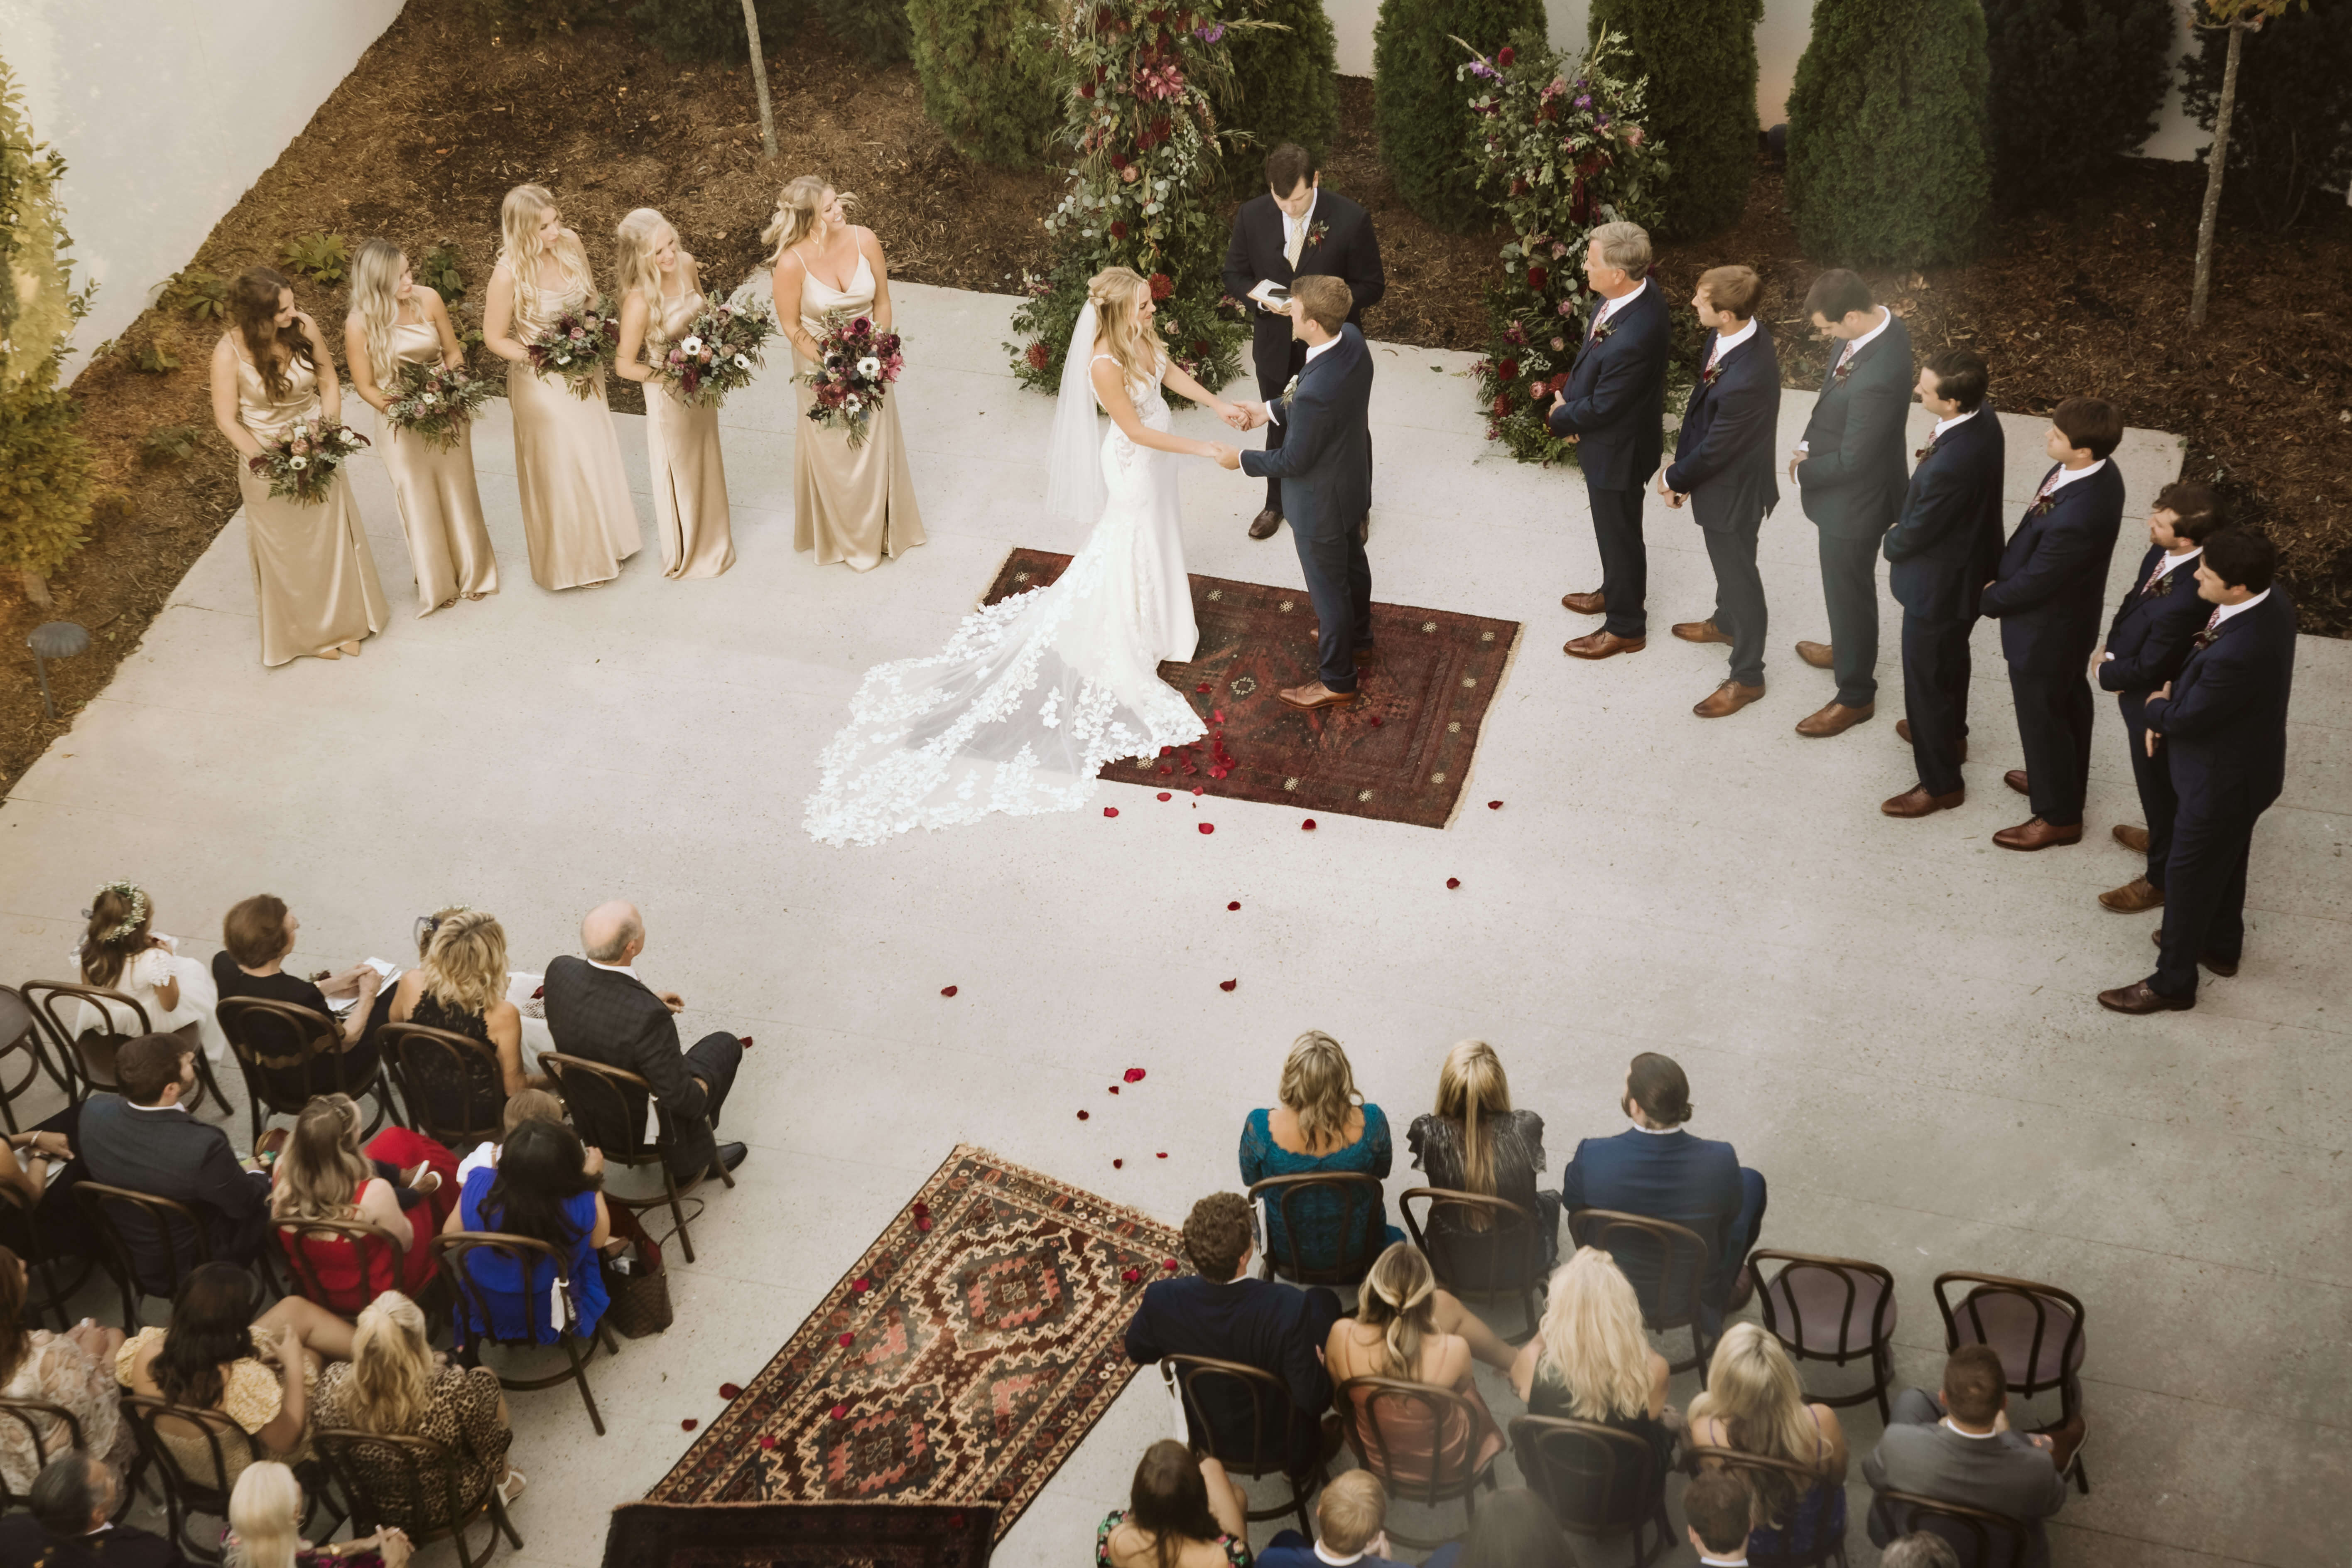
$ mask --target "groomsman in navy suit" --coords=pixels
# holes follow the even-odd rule
[[[2086,668],[2098,639],[2107,573],[2126,500],[2123,477],[2109,458],[2125,428],[2118,410],[2103,400],[2074,396],[2058,405],[2044,446],[2054,463],[2001,554],[1995,578],[1980,597],[1980,614],[2000,619],[2026,767],[2005,773],[2005,782],[2033,803],[2031,819],[1993,835],[1995,845],[2020,851],[2079,843],[2095,714]]]
[[[1928,357],[1916,384],[1923,405],[1937,420],[1928,443],[1918,452],[1899,521],[1882,541],[1892,594],[1904,609],[1901,641],[1906,713],[1896,732],[1912,745],[1918,779],[1911,790],[1881,803],[1884,815],[1915,819],[1963,804],[1965,792],[1960,768],[1966,757],[1967,713],[1972,666],[1969,638],[1983,586],[1992,574],[2002,551],[2001,498],[2005,449],[2003,429],[1987,399],[1989,371],[1981,357],[1968,349],[1945,349]]]
[[[2143,708],[2144,749],[2167,757],[2178,803],[2166,868],[2164,915],[2157,970],[2141,982],[2098,994],[2101,1005],[2127,1015],[2188,1009],[2195,1005],[2199,964],[2225,978],[2238,970],[2244,935],[2243,910],[2251,837],[2257,820],[2283,790],[2286,742],[2285,727],[2295,649],[2295,616],[2284,590],[2273,585],[2277,552],[2267,540],[2241,531],[2221,530],[2207,537],[2196,572],[2199,596],[2210,612],[2176,679],[2148,696]]]
[[[1727,716],[1764,696],[1763,657],[1768,608],[1756,559],[1760,524],[1779,500],[1774,458],[1780,389],[1773,340],[1753,319],[1763,283],[1749,267],[1726,265],[1702,274],[1692,304],[1709,334],[1702,357],[1702,374],[1685,409],[1674,458],[1658,479],[1658,491],[1671,509],[1688,504],[1705,539],[1717,582],[1716,612],[1706,621],[1675,624],[1672,633],[1685,641],[1731,645],[1729,677],[1692,711],[1703,719]]]
[[[1561,604],[1576,615],[1606,615],[1603,629],[1569,641],[1563,651],[1573,657],[1597,660],[1646,647],[1646,554],[1641,514],[1645,490],[1663,454],[1663,414],[1670,330],[1665,297],[1648,275],[1653,255],[1648,236],[1638,225],[1621,221],[1602,225],[1591,231],[1583,267],[1589,284],[1600,297],[1564,389],[1555,393],[1548,421],[1554,436],[1578,444],[1603,576],[1599,590],[1565,594]]]
[[[1818,526],[1818,550],[1832,642],[1799,641],[1795,650],[1807,664],[1834,670],[1838,685],[1834,700],[1796,725],[1799,734],[1818,738],[1836,735],[1874,716],[1879,632],[1876,568],[1882,537],[1897,521],[1906,493],[1906,426],[1914,377],[1907,328],[1889,309],[1873,305],[1868,286],[1856,273],[1840,268],[1821,274],[1810,289],[1803,308],[1814,329],[1840,344],[1790,467],[1806,514]]]
[[[2195,570],[2204,539],[2221,526],[2217,499],[2210,485],[2178,480],[2161,490],[2148,520],[2150,544],[2110,625],[2095,672],[2101,689],[2116,693],[2147,826],[2116,825],[2116,840],[2145,856],[2145,872],[2125,885],[2098,896],[2103,906],[2118,912],[2140,912],[2164,903],[2165,871],[2176,805],[2167,758],[2149,753],[2140,710],[2148,693],[2176,678],[2188,656],[2189,643],[2207,619],[2209,608],[2198,595]]]

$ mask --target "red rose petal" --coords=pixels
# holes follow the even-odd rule
[[[950,998],[956,995],[958,992],[958,986],[951,984],[943,988],[940,992],[941,996]]]
[[[918,1200],[912,1204],[911,1208],[913,1214],[918,1217],[927,1217],[929,1212],[927,1203]]]
[[[740,1385],[730,1383],[721,1384],[719,1394],[722,1399],[730,1401],[740,1396],[742,1391]]]
[[[1220,989],[1229,993],[1234,991],[1237,986],[1237,978],[1220,983]]]
[[[1227,908],[1229,911],[1238,910],[1242,906],[1238,900],[1234,900],[1228,903]]]
[[[1203,835],[1212,834],[1214,830],[1213,824],[1204,822],[1198,825],[1198,831]]]
[[[1450,889],[1458,889],[1461,885],[1459,878],[1448,878],[1445,885]]]
[[[1122,1279],[1129,1283],[1139,1282],[1140,1278],[1140,1270],[1136,1268],[1129,1268],[1122,1271]]]
[[[1214,710],[1211,715],[1211,722],[1220,724],[1225,723],[1225,718],[1222,710]]]
[[[754,1042],[752,1037],[739,1037],[740,1047],[747,1050],[752,1047]]]
[[[1202,682],[1196,688],[1196,694],[1207,694],[1213,689],[1211,682]]]
[[[1118,808],[1106,806],[1103,810],[1103,816],[1108,818],[1116,818],[1119,814]]]
[[[871,1288],[871,1279],[865,1278],[860,1278],[851,1281],[851,1288],[854,1293],[864,1293]]]
[[[1160,1152],[1156,1154],[1156,1158],[1164,1160],[1169,1157],[1168,1153],[1164,1152]]]
[[[1162,766],[1157,772],[1161,775],[1169,775],[1172,773],[1173,770],[1171,766]]]
[[[757,1439],[759,1447],[764,1450],[773,1450],[777,1446],[778,1440],[773,1435],[762,1434]]]
[[[1158,792],[1157,797],[1161,803],[1172,799],[1171,792]]]
[[[1213,766],[1209,771],[1210,776],[1214,779],[1221,780],[1228,776],[1228,770],[1221,766]]]
[[[1178,1261],[1173,1258],[1163,1259],[1162,1266],[1163,1271],[1175,1272],[1179,1267]]]
[[[854,1342],[855,1337],[853,1333],[845,1331],[837,1336],[838,1344],[845,1348],[851,1346]]]
[[[1502,806],[1504,803],[1500,800],[1492,800],[1487,803],[1489,810],[1499,810]]]
[[[535,988],[531,994],[533,1000],[543,999],[545,993],[545,988],[543,984]]]
[[[1167,756],[1171,754],[1174,748],[1171,746],[1163,746],[1160,748],[1159,755],[1163,756]]]
[[[1309,818],[1302,821],[1301,827],[1303,831],[1312,831],[1316,829],[1316,823],[1314,819]]]
[[[839,1420],[845,1418],[848,1413],[848,1406],[845,1404],[838,1404],[832,1407],[830,1414],[833,1419]]]
[[[1380,715],[1370,715],[1370,722],[1374,727],[1381,727],[1383,721]]]
[[[1123,1168],[1123,1158],[1115,1158],[1113,1163],[1115,1169]]]
[[[1192,789],[1192,794],[1196,796],[1200,796],[1203,795],[1205,792],[1203,787],[1200,786],[1196,786]]]
[[[1110,1085],[1108,1090],[1110,1093],[1115,1095],[1120,1092],[1118,1085]]]
[[[1079,1110],[1076,1114],[1077,1119],[1082,1121],[1088,1120],[1090,1116],[1089,1112],[1084,1110]]]
[[[927,1215],[918,1217],[916,1223],[918,1230],[926,1233],[932,1228],[933,1221]]]
[[[680,1423],[682,1431],[693,1432],[698,1426],[698,1419],[694,1417],[685,1417]]]
[[[1131,1068],[1125,1070],[1123,1076],[1124,1081],[1130,1084],[1141,1081],[1147,1077],[1146,1069],[1139,1068]]]

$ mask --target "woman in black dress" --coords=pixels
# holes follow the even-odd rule
[[[281,899],[266,894],[248,898],[233,906],[223,921],[224,949],[211,963],[219,999],[255,998],[292,1004],[334,1018],[326,990],[341,994],[354,987],[358,997],[341,1025],[338,1062],[320,1058],[311,1063],[309,1093],[315,1095],[339,1091],[363,1095],[378,1075],[378,1054],[368,1027],[381,978],[373,968],[363,963],[341,973],[320,976],[327,986],[282,971],[283,960],[292,952],[300,924]]]
[[[1541,1269],[1549,1272],[1556,1257],[1560,1199],[1558,1191],[1538,1191],[1537,1173],[1544,1169],[1541,1117],[1533,1111],[1512,1110],[1507,1077],[1492,1047],[1481,1040],[1457,1043],[1442,1067],[1434,1112],[1417,1118],[1407,1133],[1414,1167],[1425,1173],[1431,1186],[1497,1197],[1518,1205],[1535,1218]],[[1439,1208],[1430,1215],[1428,1242],[1433,1264],[1454,1289],[1478,1289],[1488,1269],[1491,1248],[1483,1237],[1473,1239],[1463,1233],[1489,1231],[1490,1226],[1460,1208]]]
[[[520,1011],[507,995],[509,982],[507,942],[498,919],[484,911],[452,907],[430,918],[433,929],[424,946],[419,966],[401,977],[390,1004],[389,1018],[462,1035],[491,1046],[497,1056],[496,1080],[468,1079],[466,1085],[430,1083],[422,1089],[436,1100],[426,1120],[441,1124],[496,1128],[509,1097],[527,1087]],[[453,1097],[461,1091],[469,1098],[462,1121]],[[443,1092],[453,1098],[451,1104],[437,1103]]]

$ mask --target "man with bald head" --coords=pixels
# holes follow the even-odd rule
[[[686,1005],[677,993],[653,991],[633,968],[646,942],[642,918],[634,905],[617,900],[597,906],[581,923],[584,958],[559,955],[547,967],[544,987],[545,1019],[558,1051],[624,1069],[645,1078],[661,1111],[673,1175],[686,1182],[719,1168],[731,1172],[747,1154],[742,1142],[716,1143],[715,1128],[740,1063],[743,1042],[730,1032],[711,1033],[682,1052],[674,1016]],[[592,1143],[623,1145],[630,1130],[581,1127]],[[631,1106],[638,1128],[644,1126],[642,1100]]]

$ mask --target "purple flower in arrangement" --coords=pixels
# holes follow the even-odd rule
[[[1592,100],[1589,94],[1581,94],[1574,100],[1574,106],[1581,110],[1591,107]]]
[[[1472,75],[1484,79],[1499,79],[1498,73],[1481,59],[1473,61],[1469,68]]]
[[[1213,45],[1221,41],[1225,30],[1221,23],[1211,23],[1193,28],[1194,36],[1205,43]]]

